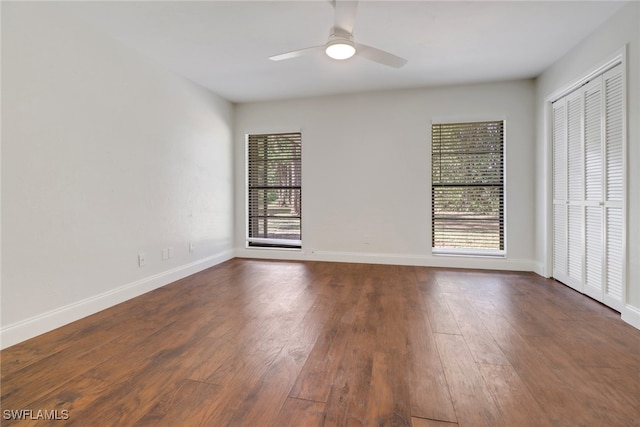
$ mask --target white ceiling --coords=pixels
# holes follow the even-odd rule
[[[194,81],[233,102],[244,102],[380,90],[482,82],[535,77],[592,32],[625,3],[614,1],[383,1],[361,0],[358,6],[354,35],[356,41],[389,51],[408,60],[408,64],[399,70],[357,57],[340,62],[319,54],[278,62],[270,61],[267,57],[289,51],[325,43],[333,23],[333,7],[329,1],[199,1],[75,2],[64,5],[92,25],[171,70]]]

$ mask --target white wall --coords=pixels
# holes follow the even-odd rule
[[[232,257],[233,240],[232,104],[180,77],[174,75],[61,12],[58,4],[2,2],[2,347],[8,346]],[[174,258],[161,262],[161,249],[173,246]],[[147,265],[140,269],[137,264],[137,254],[146,253]],[[196,251],[189,253],[189,242],[194,242]]]
[[[373,262],[528,270],[534,270],[534,120],[534,81],[527,80],[492,84],[384,92],[284,101],[242,104],[235,108],[236,196],[236,235],[237,256]],[[466,120],[506,118],[507,174],[507,259],[431,256],[430,124],[433,118]],[[298,252],[245,248],[246,227],[245,184],[245,134],[255,132],[290,131],[301,130],[303,141],[303,189],[302,220],[303,250]]]
[[[547,263],[544,274],[551,275],[551,269],[549,257],[551,251],[550,242],[551,228],[549,208],[550,204],[550,164],[549,145],[547,129],[549,124],[545,112],[547,98],[554,93],[568,86],[595,69],[618,50],[626,45],[627,61],[627,86],[628,120],[627,145],[628,189],[627,234],[628,255],[627,264],[627,306],[621,317],[640,329],[640,224],[637,220],[640,216],[640,35],[640,2],[631,2],[620,10],[607,22],[541,75],[536,81],[536,115],[537,119],[536,134],[536,176],[536,256],[540,263]]]

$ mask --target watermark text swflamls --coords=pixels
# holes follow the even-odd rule
[[[65,409],[61,410],[26,409],[14,410],[4,409],[2,416],[4,420],[65,420],[69,419],[69,411]]]

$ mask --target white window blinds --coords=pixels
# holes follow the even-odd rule
[[[281,133],[277,134],[248,135],[248,246],[296,248],[301,248],[301,137],[301,133]]]
[[[489,121],[485,122],[432,124],[432,246],[435,252],[452,252],[500,255],[504,253],[504,121]]]

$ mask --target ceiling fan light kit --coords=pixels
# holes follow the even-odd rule
[[[351,39],[351,35],[345,31],[334,27],[328,41],[324,52],[331,58],[338,60],[342,60],[350,58],[355,55],[356,51],[355,45]]]
[[[350,58],[356,53],[355,47],[351,44],[344,42],[337,42],[328,44],[324,52],[330,57],[337,60],[342,60]]]

